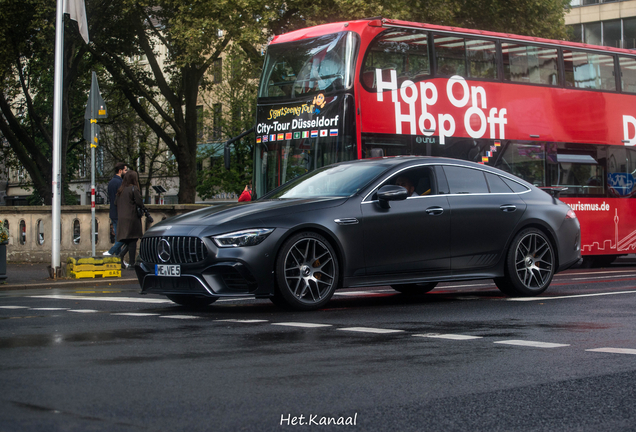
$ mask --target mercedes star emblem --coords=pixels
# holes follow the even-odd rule
[[[169,261],[171,254],[171,248],[170,244],[166,239],[162,239],[159,243],[158,248],[158,258],[164,263]]]

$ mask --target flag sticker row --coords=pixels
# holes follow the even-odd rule
[[[264,135],[256,137],[256,143],[267,142],[281,141],[285,140],[300,139],[310,138],[325,137],[333,137],[339,135],[338,129],[324,129],[322,130],[300,131],[283,133]]]

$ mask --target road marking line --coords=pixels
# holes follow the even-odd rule
[[[251,301],[257,300],[259,300],[254,297],[239,297],[235,298],[225,298],[217,300],[217,302],[225,302],[242,301],[246,301],[253,300]]]
[[[99,312],[98,310],[84,309],[68,309],[68,312],[85,313],[95,313]]]
[[[437,289],[442,289],[440,290],[451,288],[461,288],[468,287],[493,286],[492,282],[491,284],[472,284],[456,285],[442,286],[438,286]]]
[[[564,299],[584,297],[601,296],[621,294],[632,294],[636,293],[636,291],[633,290],[629,291],[623,291],[617,292],[601,293],[585,294],[564,296],[544,297],[532,297],[510,298],[506,299],[506,301],[540,301],[558,299]]]
[[[375,294],[390,292],[392,292],[395,290],[377,290],[375,291],[361,291],[339,292],[335,292],[334,295],[347,296],[359,296]]]
[[[26,306],[0,306],[1,309],[27,309],[30,307]]]
[[[619,275],[603,276],[596,277],[576,278],[572,278],[573,281],[587,280],[602,279],[606,279],[615,278],[613,279],[620,278],[625,278],[632,277],[636,276],[636,274],[625,274],[627,275],[623,275],[617,276]]]
[[[42,311],[62,311],[70,309],[71,308],[65,308],[47,307],[43,307],[41,308],[31,308],[31,310]]]
[[[197,319],[201,318],[197,316],[183,315],[163,315],[159,317],[161,318],[180,319],[185,319],[183,320],[190,319]]]
[[[268,320],[252,319],[220,319],[214,321],[221,322],[228,322],[247,323],[257,323],[268,322]]]
[[[466,340],[479,339],[484,337],[479,336],[475,336],[456,334],[447,334],[431,333],[426,334],[414,334],[413,336],[419,337],[436,338],[454,340]]]
[[[294,322],[282,322],[278,323],[272,323],[271,325],[285,326],[296,327],[312,328],[323,327],[330,327],[333,325],[325,324],[310,323]]]
[[[564,344],[541,342],[536,341],[514,340],[508,340],[506,341],[498,341],[492,342],[498,344],[505,344],[519,346],[525,346],[541,348],[554,348],[570,346],[569,344]]]
[[[626,354],[631,354],[636,355],[636,349],[613,348],[608,347],[604,348],[588,349],[584,351],[595,352],[611,353]]]
[[[120,302],[139,303],[143,303],[164,304],[168,303],[172,304],[173,302],[169,300],[150,298],[141,298],[119,297],[97,297],[85,296],[63,295],[41,295],[39,296],[28,296],[32,298],[63,299],[64,300],[84,300],[107,301]]]
[[[129,313],[113,313],[110,315],[123,316],[143,317],[148,316],[156,316],[160,314],[156,313],[137,313],[131,312]]]
[[[363,332],[381,334],[404,332],[404,330],[388,329],[375,328],[359,327],[351,327],[347,328],[340,328],[336,330],[346,331]]]
[[[554,276],[557,277],[561,277],[578,276],[582,275],[599,274],[607,274],[620,273],[624,273],[633,272],[633,270],[629,269],[630,270],[626,270],[604,271],[592,272],[570,273],[562,273],[558,275]]]

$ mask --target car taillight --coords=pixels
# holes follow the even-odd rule
[[[568,211],[566,215],[566,219],[575,219],[577,218],[575,213],[572,209],[568,210]]]

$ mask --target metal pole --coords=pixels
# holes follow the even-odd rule
[[[57,270],[60,266],[60,244],[61,212],[61,175],[60,171],[61,153],[62,127],[62,101],[63,79],[63,41],[64,31],[63,0],[57,0],[56,19],[55,56],[54,88],[53,139],[52,170],[52,218],[51,265],[53,278],[57,278]]]
[[[95,151],[97,142],[97,138],[95,136],[95,125],[97,120],[91,119],[91,131],[92,141],[90,145],[91,149],[91,240],[92,254],[91,256],[95,257],[95,234],[96,230],[95,211]]]

